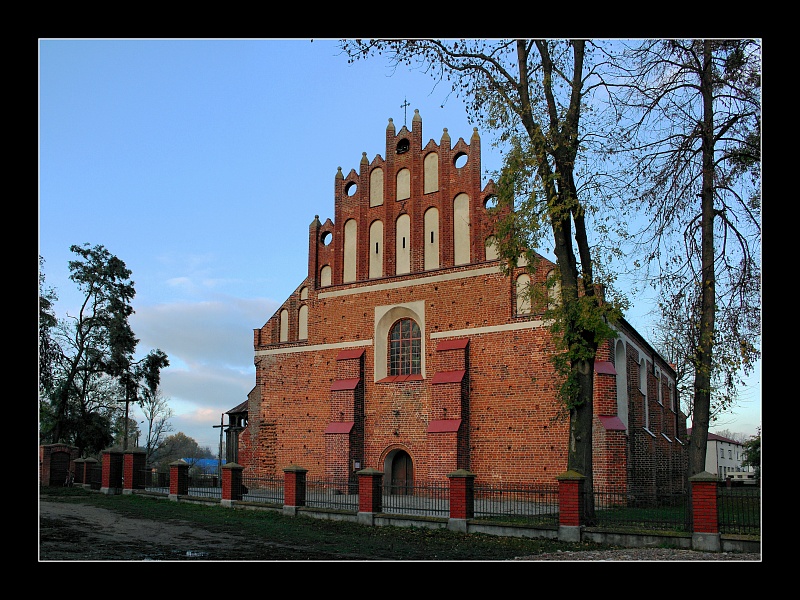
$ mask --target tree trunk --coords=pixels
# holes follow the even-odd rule
[[[713,337],[715,324],[716,298],[714,259],[714,150],[713,96],[711,64],[712,53],[710,40],[703,41],[704,66],[701,83],[701,88],[704,105],[704,115],[702,127],[702,160],[703,164],[701,210],[701,309],[699,327],[699,340],[695,360],[694,402],[688,464],[690,477],[705,470],[708,432],[710,421],[711,387],[711,376],[713,363]]]

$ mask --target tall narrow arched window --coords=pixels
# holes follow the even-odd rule
[[[357,224],[355,219],[348,219],[345,224],[344,229],[344,253],[343,276],[342,280],[344,283],[356,281],[356,273],[357,251],[356,247],[357,241]]]
[[[516,280],[516,315],[525,315],[531,313],[531,294],[530,285],[531,279],[529,275],[522,273]]]
[[[643,395],[643,427],[649,429],[649,407],[647,391],[647,383],[646,360],[645,358],[641,358],[639,366],[639,388]]]
[[[410,250],[411,243],[410,228],[410,218],[408,214],[401,214],[396,221],[396,236],[395,273],[397,275],[410,273],[411,269],[410,260],[411,255]]]
[[[288,311],[284,308],[280,313],[280,334],[279,341],[284,342],[288,341]]]
[[[369,234],[370,245],[369,246],[369,278],[383,277],[383,222],[378,220],[373,222],[370,227]]]
[[[308,306],[304,304],[299,307],[298,313],[298,339],[303,340],[307,339],[308,335]]]
[[[437,208],[432,207],[424,212],[424,229],[425,233],[424,240],[424,270],[439,269],[439,216]]]
[[[419,325],[412,319],[405,318],[397,321],[391,328],[389,336],[389,344],[388,369],[389,375],[421,374],[421,337]]]

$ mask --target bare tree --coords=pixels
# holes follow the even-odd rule
[[[761,288],[760,255],[761,234],[760,147],[761,111],[761,46],[759,40],[692,40],[647,40],[629,45],[617,56],[615,86],[619,86],[617,98],[627,121],[623,136],[608,143],[614,154],[629,160],[619,195],[625,202],[627,223],[637,222],[631,215],[644,215],[643,228],[628,232],[643,278],[659,293],[662,323],[673,332],[692,383],[690,393],[692,428],[689,450],[689,477],[704,470],[708,431],[713,418],[733,405],[746,376],[760,356]]]
[[[168,403],[168,399],[163,396],[157,388],[154,393],[147,389],[140,399],[140,407],[145,417],[146,429],[146,441],[145,446],[147,463],[151,464],[152,458],[164,444],[166,437],[173,429],[170,420],[174,414]]]

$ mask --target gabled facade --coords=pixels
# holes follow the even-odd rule
[[[541,312],[521,292],[531,285],[542,286],[556,265],[541,256],[529,273],[522,263],[504,276],[493,245],[492,181],[481,187],[481,141],[475,127],[468,143],[461,137],[454,145],[446,128],[439,141],[423,142],[421,118],[416,110],[411,129],[396,130],[391,118],[385,132],[386,155],[368,160],[365,152],[358,167],[345,175],[340,168],[334,179],[334,220],[314,218],[309,227],[308,272],[292,294],[254,335],[256,385],[248,397],[246,426],[238,437],[238,462],[255,475],[279,477],[290,464],[308,469],[308,477],[343,477],[355,482],[355,472],[370,467],[384,472],[384,483],[401,492],[414,483],[446,483],[447,474],[462,468],[476,474],[476,484],[551,484],[567,467],[568,417],[556,398],[558,383],[550,359],[554,344]],[[679,413],[674,370],[623,320],[619,338],[601,347],[595,369],[594,480],[598,484],[649,495],[685,486],[685,417]]]

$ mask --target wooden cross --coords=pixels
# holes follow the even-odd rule
[[[404,96],[404,103],[399,107],[404,108],[404,126],[407,126],[407,108],[409,104]]]

